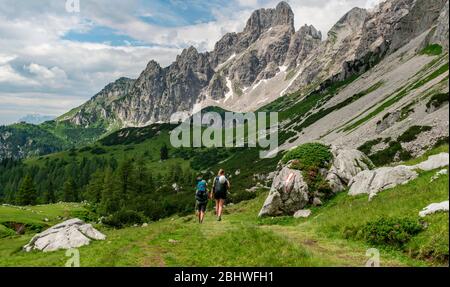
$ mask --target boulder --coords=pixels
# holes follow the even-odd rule
[[[270,192],[258,216],[292,215],[297,211],[301,209],[307,205],[309,200],[308,193],[308,187],[302,176],[301,171],[292,169],[285,165],[274,178]]]
[[[427,160],[420,163],[416,165],[408,167],[411,169],[418,169],[422,170],[427,171],[433,170],[439,168],[443,168],[449,165],[449,154],[444,152],[439,154],[430,156]]]
[[[105,240],[106,236],[94,228],[93,228],[91,224],[87,224],[78,218],[74,218],[58,224],[48,229],[41,233],[35,235],[28,244],[23,247],[25,251],[40,250],[46,252],[62,249],[66,249],[77,248],[89,244],[91,240]]]
[[[307,209],[305,210],[299,210],[294,214],[294,218],[306,218],[310,216],[311,214],[311,210]]]
[[[316,206],[321,206],[323,204],[321,200],[319,199],[321,198],[315,197],[313,200],[313,205]]]
[[[319,194],[309,190],[308,186],[304,179],[301,171],[290,168],[292,161],[285,164],[280,162],[274,177],[269,195],[266,200],[258,216],[292,215],[298,210],[300,210],[310,203],[317,206],[321,205],[324,194]],[[326,179],[332,191],[336,193],[345,189],[352,178],[362,171],[370,169],[373,165],[370,160],[365,154],[357,150],[338,148],[331,145],[331,151],[334,157],[329,169],[319,169],[320,175]]]
[[[355,176],[349,184],[350,189],[348,194],[353,196],[361,194],[369,194],[370,198],[376,195],[380,191],[394,187],[400,184],[404,184],[418,177],[418,175],[415,171],[410,169],[409,167],[400,165],[401,166],[389,167],[383,167],[373,170],[366,170],[359,173]]]
[[[363,153],[360,151],[352,149],[343,149],[332,146],[333,161],[331,167],[328,172],[326,178],[333,192],[338,192],[344,190],[349,182],[360,172],[364,170],[368,170],[373,167],[373,165],[369,158]]]
[[[449,202],[448,200],[443,202],[437,203],[433,203],[424,208],[423,210],[419,212],[419,216],[424,217],[428,215],[433,214],[440,211],[447,212],[449,211]]]

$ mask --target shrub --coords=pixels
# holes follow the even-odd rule
[[[419,134],[423,132],[428,131],[432,129],[430,126],[412,126],[407,130],[404,133],[398,137],[397,141],[400,142],[410,142],[416,139]]]
[[[439,107],[444,103],[449,101],[449,94],[447,93],[441,93],[433,95],[427,103],[426,106],[428,109],[432,107],[438,108]]]
[[[87,146],[85,147],[81,148],[80,147],[79,152],[86,152],[91,150],[91,147]]]
[[[358,232],[357,236],[371,244],[380,245],[385,245],[397,247],[401,247],[413,237],[423,230],[422,226],[416,219],[408,218],[379,217],[379,219],[366,223]]]
[[[309,197],[313,200],[315,191],[319,192],[325,197],[329,197],[332,193],[329,183],[324,179],[319,170],[321,168],[328,168],[333,158],[333,156],[328,146],[318,143],[306,143],[290,151],[284,156],[282,161],[285,163],[289,162],[290,160],[294,160],[291,165],[291,168],[301,170],[303,177],[308,185]]]
[[[95,221],[98,219],[98,216],[93,212],[89,210],[74,210],[70,212],[70,216],[76,218],[78,218],[86,222],[90,222]]]
[[[119,228],[121,228],[125,226],[129,226],[135,224],[141,224],[148,220],[147,219],[144,215],[138,212],[130,210],[123,210],[116,212],[109,216],[105,219],[103,221],[104,224],[114,227]]]
[[[253,199],[257,197],[257,193],[256,192],[252,192],[242,191],[240,192],[236,192],[231,194],[229,198],[229,201],[234,204],[236,204],[240,202]]]
[[[441,48],[443,47],[438,44],[430,44],[421,51],[420,54],[425,55],[436,56],[442,54],[443,49]]]
[[[286,163],[291,160],[298,160],[298,165],[292,166],[299,169],[322,168],[328,167],[329,164],[333,158],[332,154],[328,146],[318,143],[308,143],[300,146],[290,151],[283,157],[282,162]]]
[[[370,140],[366,142],[357,149],[367,155],[369,155],[370,154],[373,146],[379,144],[382,140],[382,138],[376,138],[378,139]]]
[[[395,157],[397,153],[403,150],[403,149],[400,143],[396,142],[390,142],[388,147],[375,153],[369,157],[373,163],[377,166],[382,166],[390,163],[393,162]]]
[[[105,149],[104,149],[100,147],[95,147],[91,149],[91,153],[94,154],[98,155],[103,154],[107,153],[106,152]]]

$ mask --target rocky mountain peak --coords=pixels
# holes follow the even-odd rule
[[[318,31],[313,25],[309,25],[305,24],[305,25],[301,27],[297,33],[306,37],[309,36],[315,39],[322,40],[322,35],[321,31]]]
[[[352,33],[357,30],[360,30],[362,26],[367,18],[369,12],[365,9],[356,7],[347,12],[343,17],[341,17],[338,21],[330,30],[328,33],[328,37],[332,39],[336,37],[342,31],[344,31],[345,36],[349,33],[345,33],[346,32]]]
[[[161,67],[157,61],[151,60],[147,65],[146,70],[145,68],[144,73],[148,74],[152,74],[156,72],[154,71],[158,71],[162,68]]]
[[[275,9],[261,9],[254,11],[249,19],[243,33],[255,33],[259,34],[273,27],[281,25],[291,27],[292,31],[295,31],[294,24],[294,14],[291,8],[287,2],[281,1]]]
[[[182,59],[193,58],[197,57],[199,53],[198,53],[197,49],[193,46],[190,46],[190,47],[183,50],[181,54],[177,56],[177,61],[181,60]]]

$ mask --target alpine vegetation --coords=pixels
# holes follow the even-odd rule
[[[260,158],[274,158],[278,152],[278,129],[279,125],[277,112],[269,112],[269,119],[266,112],[250,113],[243,113],[225,112],[224,117],[220,114],[216,112],[208,112],[203,114],[199,112],[183,121],[184,113],[176,113],[171,118],[171,124],[175,124],[179,123],[179,126],[172,130],[170,134],[170,143],[174,148],[187,147],[195,147],[218,148],[222,147],[231,148],[241,148],[248,147],[253,148],[260,147]]]

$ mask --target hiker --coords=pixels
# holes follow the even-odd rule
[[[222,169],[220,169],[217,176],[214,181],[212,190],[214,193],[214,198],[216,203],[215,208],[217,219],[219,221],[221,221],[221,219],[223,208],[224,203],[227,197],[227,193],[230,188],[230,184],[226,177],[225,176],[225,171]]]
[[[196,210],[200,224],[203,223],[204,218],[209,197],[207,190],[207,184],[206,182],[201,175],[197,177],[197,184],[195,198],[196,196]]]

